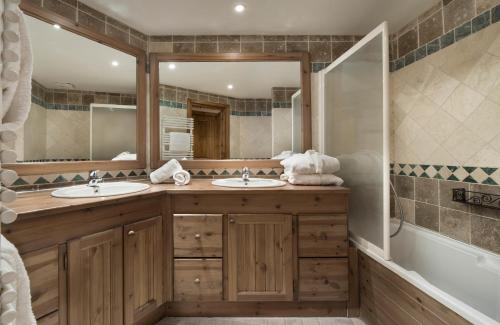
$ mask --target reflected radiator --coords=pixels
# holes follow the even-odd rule
[[[161,118],[160,127],[161,128],[160,132],[161,160],[178,159],[193,159],[193,139],[194,119],[192,118],[166,116]],[[173,145],[172,141],[179,137],[174,136],[180,133],[189,133],[189,140],[187,145],[183,145],[181,150],[178,145]]]

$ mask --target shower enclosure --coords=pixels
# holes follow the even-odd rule
[[[389,121],[389,74],[388,27],[385,21],[329,66],[320,72],[321,85],[320,113],[320,152],[339,158],[342,168],[338,175],[344,179],[345,185],[351,189],[349,212],[349,226],[350,236],[358,243],[386,260],[390,258],[390,234]]]

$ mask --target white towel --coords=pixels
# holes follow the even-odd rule
[[[16,13],[19,17],[19,21],[15,22],[4,20],[3,32],[3,50],[7,50],[17,55],[19,59],[15,61],[15,56],[11,55],[2,57],[3,70],[1,83],[3,92],[2,99],[2,123],[0,126],[0,131],[9,130],[16,130],[22,126],[28,117],[31,106],[31,84],[33,64],[32,52],[27,29],[22,12],[17,6],[14,1],[7,1],[5,4],[5,9]]]
[[[302,154],[296,154],[292,156],[281,161],[280,163],[284,168],[285,173],[294,174],[301,174],[305,175],[316,174],[332,174],[340,170],[340,162],[336,158],[321,154],[313,150],[309,150]]]
[[[164,182],[168,180],[173,176],[176,171],[178,171],[182,170],[182,167],[178,161],[174,159],[172,159],[159,168],[151,173],[150,175],[151,183],[156,184]]]
[[[300,175],[296,174],[288,175],[284,174],[289,183],[295,185],[333,185],[340,186],[343,184],[343,180],[339,177],[332,174],[326,174],[304,175]]]
[[[281,153],[271,158],[273,160],[282,160],[290,157],[294,155],[293,151],[282,151]]]
[[[179,170],[175,172],[174,171],[173,178],[174,180],[176,185],[181,186],[189,184],[191,177],[191,176],[188,171],[183,170]]]
[[[1,302],[1,308],[2,312],[0,316],[0,324],[11,324],[36,325],[36,321],[32,310],[31,303],[30,285],[28,275],[21,258],[16,248],[2,235],[0,235],[0,257],[5,263],[0,264],[0,274],[4,273],[3,267],[8,264],[10,268],[5,271],[9,272],[14,271],[16,276],[9,284],[14,287],[17,294],[16,299],[11,302]],[[3,283],[4,277],[3,276],[2,281]]]
[[[131,153],[127,151],[128,152],[123,152],[117,155],[117,156],[111,159],[114,161],[124,161],[137,160],[137,154],[131,154]]]
[[[171,132],[169,133],[170,137],[170,141],[169,150],[173,152],[189,152],[191,148],[190,146],[191,142],[191,134],[189,133],[175,132]]]

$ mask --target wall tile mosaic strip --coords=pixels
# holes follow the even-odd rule
[[[94,91],[85,91],[73,89],[69,90],[65,89],[56,89],[48,88],[36,81],[32,79],[32,102],[33,102],[47,109],[62,110],[89,111],[91,103],[105,104],[128,105],[136,105],[136,95],[127,93],[114,93]]]
[[[148,45],[148,37],[144,34],[94,9],[77,0],[73,1],[51,0],[38,1],[32,0],[27,0],[28,4],[38,7],[66,18],[75,23],[90,30],[122,41],[132,46],[146,50]]]
[[[400,163],[391,164],[391,173],[395,175],[437,179],[453,181],[458,181],[468,183],[490,185],[500,185],[500,168],[486,167],[464,166],[435,165],[431,164],[420,164]]]
[[[195,90],[166,85],[160,85],[159,96],[160,106],[169,107],[179,109],[187,109],[187,98],[196,101],[229,104],[231,110],[231,114],[235,116],[272,116],[272,99],[268,99],[262,98],[258,99],[246,98],[237,98],[202,92]],[[296,92],[298,90],[294,88]]]
[[[398,175],[391,175],[391,179],[398,194],[406,222],[422,227],[463,242],[495,253],[500,254],[500,214],[498,210],[486,207],[475,206],[453,201],[453,189],[462,188],[468,191],[487,193],[493,195],[500,195],[500,186],[484,185],[433,178],[426,178]],[[391,196],[391,216],[398,219],[400,215],[393,196]]]
[[[435,37],[431,40],[427,41],[424,35],[417,35],[416,39],[412,40],[410,45],[407,44],[407,32],[403,29],[404,34],[399,33],[391,38],[391,57],[390,68],[391,72],[401,69],[407,66],[455,43],[473,34],[478,32],[492,24],[497,23],[500,19],[500,1],[494,0],[497,4],[493,7],[479,5],[475,12],[470,8],[464,11],[468,13],[464,16],[469,18],[465,20],[459,18],[453,23],[448,24],[453,27],[444,32],[443,26],[436,26],[440,33],[434,33]],[[442,15],[442,8],[438,8],[435,12]],[[414,22],[420,26],[424,22]],[[453,10],[461,10],[461,8],[453,8]],[[403,48],[408,48],[408,50],[400,50]],[[450,2],[457,2],[459,0],[454,0]],[[449,4],[444,7],[448,8]],[[418,34],[417,28],[415,31]]]

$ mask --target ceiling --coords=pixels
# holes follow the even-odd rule
[[[71,83],[79,90],[127,93],[136,93],[136,61],[134,57],[83,37],[61,29],[55,29],[52,25],[25,15],[33,52],[34,63],[33,78],[47,88],[63,88],[60,84]],[[116,60],[120,65],[116,67],[111,66],[111,62]]]
[[[363,35],[384,21],[388,21],[391,32],[398,30],[440,0],[248,0],[150,0],[146,1],[128,0],[80,0],[84,3],[149,35],[173,35],[245,34],[331,35]],[[239,15],[232,8],[238,3],[246,4],[247,10]]]
[[[168,68],[169,62],[164,62],[160,64],[160,83],[205,92],[226,96],[241,98],[271,98],[271,87],[300,87],[300,62],[175,62],[176,67],[174,71]],[[227,88],[228,84],[232,84],[234,88],[230,90]]]

